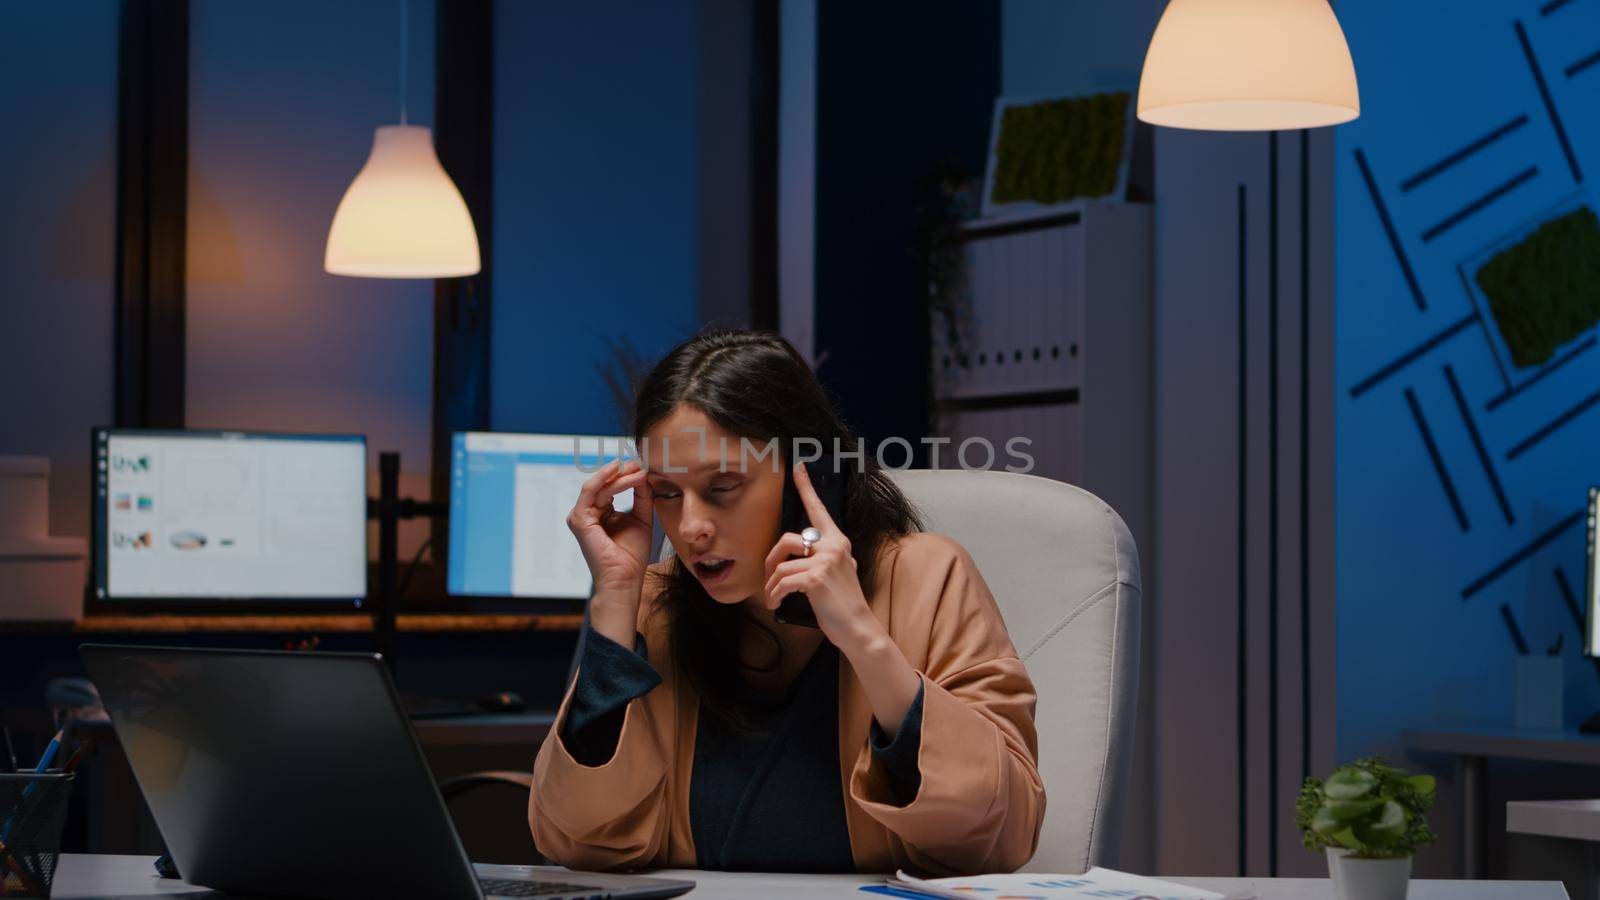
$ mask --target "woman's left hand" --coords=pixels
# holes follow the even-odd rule
[[[817,620],[827,639],[843,653],[859,678],[878,724],[892,740],[921,687],[920,677],[868,605],[861,588],[849,540],[833,520],[814,489],[804,465],[796,463],[793,479],[812,527],[821,534],[808,557],[799,534],[783,534],[767,557],[766,608],[775,610],[791,592],[806,592]]]
[[[793,531],[781,535],[766,559],[765,606],[776,610],[789,594],[799,591],[807,594],[819,625],[830,641],[843,650],[883,629],[869,608],[861,588],[849,539],[832,519],[809,479],[804,463],[796,462],[793,469],[793,479],[811,526],[821,532],[808,557],[801,536]]]

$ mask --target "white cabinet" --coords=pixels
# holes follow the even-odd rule
[[[944,323],[934,317],[932,354],[937,433],[952,439],[939,464],[955,466],[958,444],[969,437],[984,437],[997,448],[997,468],[1007,464],[1006,441],[1019,436],[1030,439],[1035,474],[1080,485],[1105,499],[1127,520],[1141,546],[1148,546],[1153,450],[1153,223],[1151,207],[1142,203],[1090,206],[1079,212],[1022,221],[974,221],[964,231],[971,308],[963,347],[946,342]],[[981,464],[983,456],[974,446],[967,454],[968,464]]]
[[[940,369],[939,398],[973,398],[1025,392],[1036,393],[1077,387],[1080,377],[1078,346],[1082,291],[1075,267],[1082,255],[1083,231],[1075,222],[1017,231],[1004,228],[971,231],[965,243],[970,297],[969,344],[965,349],[939,345],[936,361]]]

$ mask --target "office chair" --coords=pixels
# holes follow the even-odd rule
[[[1130,531],[1115,511],[1087,490],[1049,479],[1004,471],[906,470],[890,472],[899,486],[923,512],[929,530],[951,536],[968,550],[993,594],[1038,695],[1035,717],[1039,748],[1039,769],[1046,791],[1046,814],[1037,852],[1025,869],[1044,872],[1078,873],[1095,865],[1116,866],[1136,715],[1141,585],[1137,551]]]
[[[889,473],[924,514],[929,530],[952,536],[968,550],[995,597],[1012,638],[1039,695],[1036,716],[1040,772],[1047,793],[1047,812],[1038,848],[1026,869],[1075,874],[1095,865],[1115,866],[1136,712],[1141,585],[1137,553],[1131,534],[1117,513],[1091,493],[1071,485],[1039,477],[999,471],[907,470]],[[485,772],[448,779],[440,784],[446,800],[485,783],[532,787],[527,773]]]

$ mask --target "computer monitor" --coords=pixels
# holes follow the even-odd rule
[[[1587,525],[1586,590],[1585,596],[1587,609],[1585,652],[1592,657],[1600,657],[1600,485],[1588,490]]]
[[[364,436],[98,428],[93,431],[92,593],[98,607],[145,603],[190,605],[204,600],[231,604],[253,601],[361,604],[367,594],[367,462]]]
[[[601,466],[620,455],[633,455],[623,438],[613,436],[460,432],[453,435],[447,584],[450,595],[586,600],[593,582],[578,545],[566,522],[583,483]],[[631,489],[612,500],[614,509],[631,510]]]

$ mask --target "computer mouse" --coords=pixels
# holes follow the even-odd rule
[[[181,878],[178,870],[170,854],[171,853],[164,853],[154,861],[154,867],[160,877],[166,879],[177,879]]]
[[[509,691],[502,691],[490,695],[480,700],[478,705],[483,709],[490,712],[522,712],[526,707],[526,702],[520,695]]]

